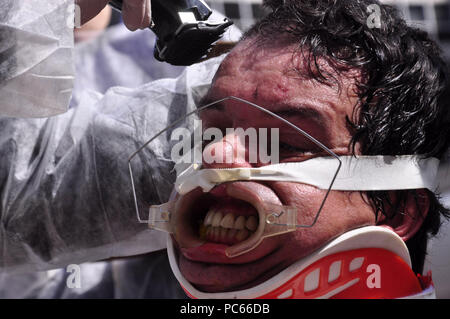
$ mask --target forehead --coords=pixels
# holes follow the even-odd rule
[[[250,39],[240,42],[232,52],[228,55],[219,68],[207,97],[207,101],[213,101],[229,96],[235,96],[251,101],[274,111],[287,106],[305,105],[312,106],[325,113],[334,113],[351,116],[354,107],[357,101],[355,79],[360,74],[354,70],[339,74],[322,58],[316,61],[321,71],[330,74],[337,82],[330,81],[326,85],[308,76],[308,52],[301,52],[296,44],[291,44],[281,41],[269,43],[259,43]]]

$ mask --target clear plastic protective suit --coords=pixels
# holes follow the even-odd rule
[[[74,0],[54,0],[50,1],[30,0],[1,0],[0,8],[0,114],[9,116],[26,117],[45,117],[63,113],[67,110],[71,96],[74,79],[73,54],[74,41],[73,37],[74,9]]]
[[[227,97],[199,107],[173,123],[157,134],[130,156],[129,165],[135,200],[137,219],[142,223],[148,223],[150,228],[171,233],[181,247],[195,246],[200,244],[192,237],[197,237],[204,242],[209,240],[230,245],[225,251],[228,257],[236,257],[257,247],[264,238],[294,231],[299,227],[312,227],[318,218],[341,165],[339,158],[318,140],[305,131],[275,113],[270,111],[270,107],[263,107],[237,97]],[[228,213],[226,222],[219,223],[206,222],[211,210],[220,211],[221,198],[209,193],[214,187],[228,182],[249,180],[254,171],[261,175],[260,180],[265,181],[263,168],[269,165],[303,161],[315,156],[312,154],[322,154],[330,159],[331,173],[318,171],[312,173],[326,182],[327,190],[321,203],[312,209],[317,212],[312,221],[306,219],[297,208],[267,201],[250,202],[254,212],[248,213],[251,208],[241,208],[247,204],[237,202],[237,200],[247,201],[238,195],[231,196],[234,206],[239,207],[236,212]],[[137,199],[133,169],[135,158],[158,148],[162,140],[171,140],[171,149],[165,153],[155,154],[151,163],[171,162],[177,173],[175,184],[176,191],[167,203],[154,203],[150,206],[148,220],[142,217]],[[240,235],[238,230],[243,226],[236,226],[239,215],[239,209],[247,211],[246,216],[253,215],[259,223],[242,229],[247,235]],[[182,198],[201,188],[204,195],[197,197],[192,204]],[[240,115],[245,114],[251,121],[240,122],[246,126],[236,125],[232,120]],[[191,220],[195,220],[201,225],[189,225]],[[195,173],[205,173],[202,179]],[[231,147],[232,152],[227,151],[227,147]]]
[[[15,272],[37,271],[58,268],[90,261],[106,260],[110,258],[143,254],[166,248],[167,236],[136,222],[136,218],[127,164],[129,155],[147,140],[175,120],[195,108],[195,104],[206,91],[223,56],[187,68],[178,78],[159,80],[135,89],[117,87],[109,90],[103,95],[91,91],[78,92],[78,103],[65,114],[45,119],[23,119],[0,117],[0,223],[0,271]],[[171,164],[163,161],[152,162],[152,154],[148,153],[135,161],[136,185],[139,190],[137,195],[140,203],[156,203],[168,200],[176,177]],[[159,145],[155,153],[168,149],[170,145],[166,142]]]
[[[80,42],[76,43],[74,52],[76,76],[71,104],[76,105],[79,101],[79,95],[85,91],[93,91],[103,94],[110,88],[115,86],[126,87],[137,87],[150,82],[165,78],[177,78],[185,68],[157,61],[153,56],[153,52],[156,39],[156,35],[148,28],[131,32],[122,22],[108,28],[103,34],[93,41]],[[222,41],[230,43],[237,42],[242,34],[238,28],[233,25],[224,33]],[[223,20],[224,16],[215,10],[209,19]]]

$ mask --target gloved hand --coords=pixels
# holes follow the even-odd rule
[[[133,31],[146,28],[151,24],[151,5],[150,0],[123,0],[122,16],[125,24],[129,30]],[[76,4],[80,7],[81,15],[81,23],[84,24],[94,17],[108,4],[109,0],[75,0]]]

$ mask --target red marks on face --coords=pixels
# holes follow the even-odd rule
[[[279,83],[278,82],[277,87],[278,91],[283,94],[285,94],[290,90],[287,87]]]

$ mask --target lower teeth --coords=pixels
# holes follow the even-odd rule
[[[220,227],[216,227],[201,225],[199,231],[200,238],[203,240],[227,244],[235,244],[244,240],[248,238],[252,233],[246,229],[236,230],[238,229],[232,229]]]

